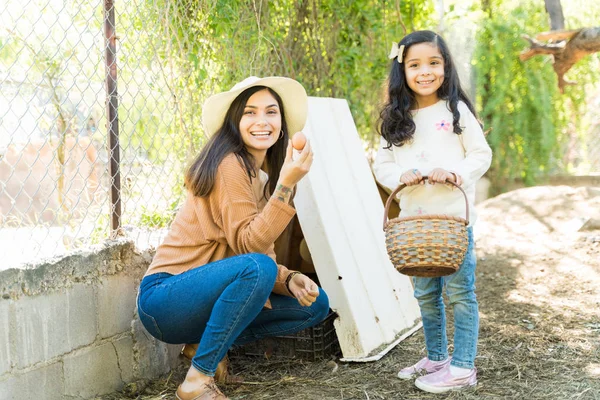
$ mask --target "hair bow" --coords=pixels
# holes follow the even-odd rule
[[[393,43],[390,53],[388,57],[390,59],[397,57],[398,63],[402,63],[403,59],[403,53],[405,45],[401,45],[399,48],[396,43]]]

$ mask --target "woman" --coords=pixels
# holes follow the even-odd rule
[[[294,158],[289,133],[301,131],[306,121],[307,96],[302,86],[294,80],[281,77],[256,78],[250,77],[235,85],[231,90],[210,97],[203,106],[203,122],[206,134],[213,135],[184,175],[187,198],[173,221],[168,235],[160,246],[140,286],[138,305],[140,320],[151,335],[166,343],[191,343],[183,351],[191,357],[191,366],[176,393],[177,399],[227,399],[214,383],[215,371],[225,369],[227,351],[234,344],[238,345],[269,336],[290,334],[317,324],[327,316],[329,305],[327,296],[310,278],[275,262],[274,243],[294,216],[296,210],[289,204],[295,186],[309,170],[314,157],[309,143]]]

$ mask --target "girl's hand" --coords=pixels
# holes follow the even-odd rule
[[[316,283],[309,278],[305,275],[298,273],[293,276],[289,283],[289,289],[290,291],[298,301],[300,305],[305,306],[311,306],[316,300],[319,295],[319,289]]]
[[[291,139],[288,143],[285,160],[280,172],[279,183],[291,189],[308,173],[313,161],[313,154],[309,140],[308,139],[303,149],[295,160],[292,157],[293,149]]]
[[[422,175],[418,169],[412,169],[403,173],[400,178],[400,182],[406,185],[406,186],[410,186],[418,184],[424,184],[424,181],[422,179]]]
[[[453,173],[448,171],[441,168],[435,168],[428,174],[429,178],[428,179],[431,184],[440,183],[445,183],[448,181],[453,182],[459,186],[462,184],[462,180],[459,175]]]

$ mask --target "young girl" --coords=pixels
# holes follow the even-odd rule
[[[374,168],[375,176],[380,183],[392,190],[402,183],[410,186],[399,193],[401,215],[442,214],[465,217],[464,196],[445,182],[449,181],[460,185],[467,194],[471,212],[470,221],[472,226],[476,218],[474,210],[475,183],[489,168],[492,155],[476,116],[474,108],[461,88],[457,72],[446,44],[440,36],[430,31],[417,31],[406,36],[392,47],[387,99],[381,113],[380,133],[382,137]],[[398,374],[399,378],[409,379],[419,376],[415,381],[416,387],[435,394],[471,386],[477,383],[475,361],[479,325],[478,306],[474,290],[476,259],[471,225],[468,230],[469,244],[465,260],[456,273],[440,278],[413,277],[414,293],[420,307],[428,356],[413,365],[402,369]],[[448,353],[445,313],[442,292],[444,286],[454,314],[454,350],[451,358]],[[422,176],[428,176],[428,184],[424,184]]]
[[[225,362],[228,349],[234,344],[241,344],[267,336],[291,334],[320,322],[327,316],[329,308],[327,295],[308,277],[275,263],[274,242],[284,230],[296,212],[289,203],[294,186],[308,173],[314,157],[309,142],[294,161],[288,134],[303,129],[307,113],[307,97],[304,88],[296,80],[280,77],[259,78],[251,77],[239,83],[230,90],[210,97],[203,106],[203,121],[206,134],[213,135],[185,174],[186,199],[171,225],[168,235],[160,246],[140,285],[138,300],[139,318],[148,332],[161,341],[174,344],[188,343],[182,352],[192,360],[184,382],[177,388],[176,399],[227,399],[215,384],[215,374],[221,370],[219,381],[227,381]]]

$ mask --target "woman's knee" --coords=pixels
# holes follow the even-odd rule
[[[271,287],[274,285],[278,272],[278,267],[275,261],[270,257],[266,255],[258,253],[249,253],[244,256],[250,261],[246,267],[244,272],[247,274],[255,275],[258,279]]]

